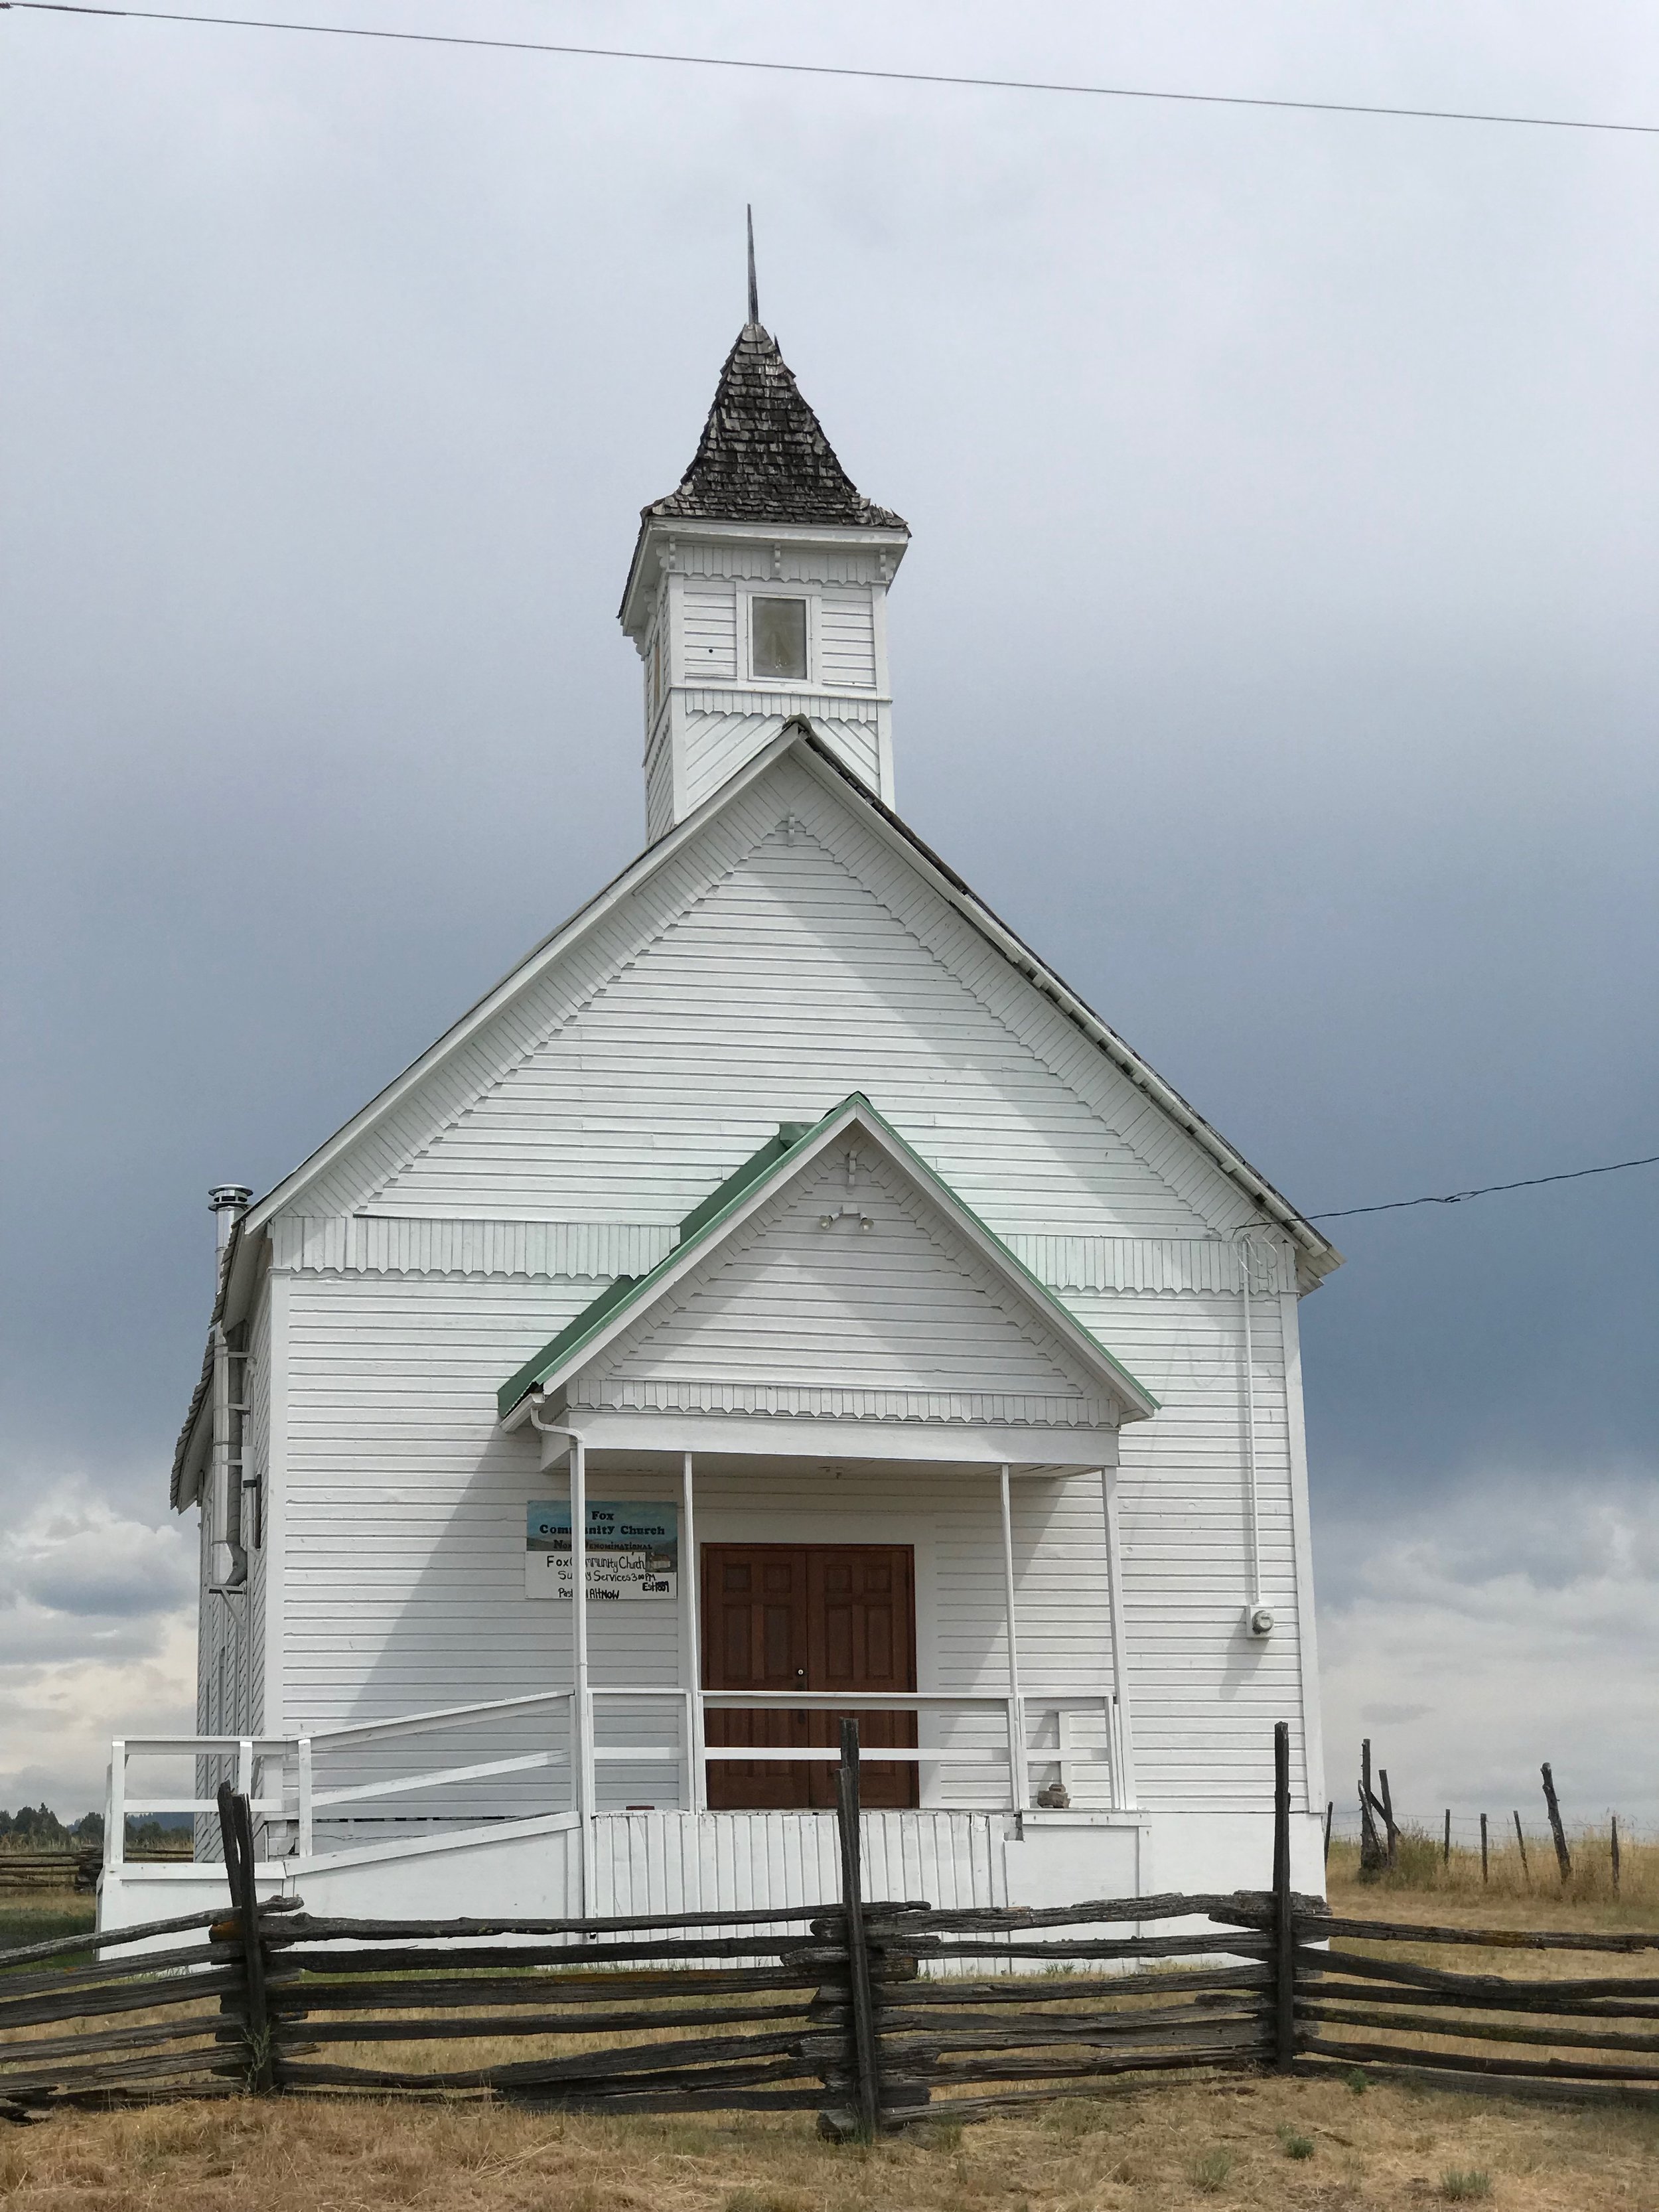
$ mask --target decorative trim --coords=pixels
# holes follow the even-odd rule
[[[1104,1399],[983,1393],[928,1392],[789,1385],[769,1385],[692,1379],[642,1380],[582,1371],[568,1386],[565,1402],[570,1410],[776,1416],[825,1419],[1098,1430],[1117,1426],[1117,1409]]]
[[[332,1217],[278,1216],[271,1224],[274,1267],[290,1272],[406,1274],[605,1281],[648,1272],[674,1249],[678,1224],[401,1216],[375,1213]],[[1220,1238],[1149,1238],[1008,1234],[1003,1239],[1015,1255],[1045,1286],[1056,1291],[1161,1295],[1237,1295],[1241,1288],[1237,1247]],[[1252,1289],[1259,1295],[1278,1295],[1297,1289],[1294,1257],[1278,1239],[1259,1228],[1251,1233],[1259,1260]]]
[[[291,1272],[428,1274],[454,1277],[603,1280],[647,1273],[674,1248],[678,1224],[472,1219],[364,1215],[320,1218],[287,1215],[272,1221],[273,1267]]]
[[[1005,1240],[1012,1252],[1045,1285],[1056,1290],[1161,1294],[1181,1293],[1238,1294],[1242,1288],[1238,1247],[1224,1238],[1125,1238],[1009,1234]],[[1256,1260],[1251,1288],[1257,1296],[1296,1289],[1295,1258],[1278,1238],[1259,1227],[1250,1233]]]

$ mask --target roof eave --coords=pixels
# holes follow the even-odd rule
[[[761,522],[734,519],[663,516],[648,507],[641,510],[640,527],[618,614],[619,625],[631,638],[643,627],[646,617],[638,599],[650,595],[645,575],[648,553],[659,540],[672,538],[678,542],[758,540],[786,544],[865,545],[890,553],[895,573],[911,540],[908,525]]]
[[[270,1220],[437,1066],[536,980],[547,966],[605,919],[647,876],[694,838],[709,817],[762,775],[799,740],[798,725],[789,723],[736,775],[665,835],[645,848],[617,875],[532,949],[422,1054],[249,1209],[240,1225],[247,1238],[265,1229]]]
[[[1178,1092],[1152,1069],[897,815],[851,774],[801,716],[787,729],[799,729],[801,744],[811,758],[874,814],[891,841],[900,843],[934,883],[934,887],[1032,983],[1095,1042],[1132,1081],[1201,1146],[1219,1169],[1294,1238],[1308,1272],[1321,1279],[1343,1263],[1344,1255],[1227,1142]]]

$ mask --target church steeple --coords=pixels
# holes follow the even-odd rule
[[[677,489],[645,507],[620,619],[645,663],[647,834],[656,838],[706,799],[793,717],[804,714],[849,769],[889,805],[893,799],[884,616],[886,591],[909,538],[903,519],[864,497],[847,474],[769,333],[758,323],[750,222],[749,319],[727,356],[696,452]]]

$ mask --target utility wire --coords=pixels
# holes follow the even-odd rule
[[[884,82],[1312,112],[1520,126],[1579,131],[1659,136],[1659,125],[1528,114],[1260,96],[726,57],[659,50],[632,49],[363,27],[82,4],[74,0],[0,0],[0,9],[289,32],[374,40]]]
[[[1431,1205],[1451,1206],[1479,1197],[1659,1164],[1659,1154],[1634,1159],[1451,1193],[1304,1215],[1306,1220],[1328,1220]]]

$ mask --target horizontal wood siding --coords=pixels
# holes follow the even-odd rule
[[[592,1297],[597,1281],[654,1264],[684,1213],[776,1131],[861,1091],[1164,1406],[1123,1432],[1121,1481],[1139,1780],[1148,1807],[1261,1811],[1267,1802],[1263,1729],[1287,1717],[1302,1759],[1286,1406],[1274,1297],[1255,1303],[1263,1584],[1279,1625],[1264,1643],[1243,1635],[1247,1548],[1237,1258],[1227,1241],[1249,1206],[1177,1126],[818,781],[789,762],[768,773],[550,964],[307,1189],[307,1217],[275,1224],[292,1305],[287,1579],[288,1723],[322,1724],[550,1687],[568,1680],[568,1618],[522,1596],[523,1506],[558,1489],[538,1472],[534,1437],[497,1432],[495,1389]],[[1002,1686],[1001,1571],[994,1485],[981,1474],[761,1468],[708,1478],[704,1538],[753,1538],[765,1512],[787,1536],[833,1516],[835,1541],[866,1524],[928,1552],[938,1687]],[[1111,1686],[1098,1482],[1018,1485],[1021,1630],[1028,1686],[1100,1696]],[[672,1681],[679,1666],[675,1607],[635,1605],[594,1618],[596,1679]],[[456,1815],[562,1804],[552,1778],[535,1777],[453,1797]],[[602,1766],[606,1803],[662,1802],[662,1769]],[[807,1339],[851,1327],[827,1292],[802,1332],[800,1389],[826,1388]],[[594,1494],[672,1497],[663,1475],[605,1471]],[[771,1324],[763,1270],[726,1352]],[[527,1739],[504,1729],[498,1747],[452,1746],[454,1759],[513,1755]],[[908,1316],[895,1307],[874,1350],[903,1345]],[[961,1784],[996,1802],[1000,1779],[961,1770]],[[660,1715],[603,1723],[653,1741]],[[995,1741],[995,1726],[976,1722],[952,1742]],[[1291,1280],[1280,1239],[1276,1258],[1263,1291]],[[996,1346],[973,1339],[981,1385]],[[387,1801],[386,1820],[426,1809],[408,1799]]]
[[[471,1219],[386,1213],[319,1218],[298,1215],[278,1216],[271,1229],[278,1266],[310,1272],[430,1273],[482,1277],[565,1278],[608,1281],[619,1273],[642,1274],[672,1250],[677,1231],[667,1223]],[[1218,1236],[1202,1239],[1026,1237],[1014,1232],[1005,1240],[1016,1256],[1041,1282],[1055,1290],[1131,1291],[1173,1295],[1197,1291],[1237,1291],[1240,1273],[1237,1247]],[[1257,1231],[1252,1240],[1259,1256],[1255,1285],[1263,1293],[1296,1288],[1295,1255],[1271,1233]]]
[[[873,719],[849,719],[844,713],[815,718],[815,728],[828,746],[874,792],[879,792],[880,736],[878,723]]]
[[[874,690],[877,679],[873,606],[868,592],[823,592],[820,605],[820,663],[823,684],[834,688]]]
[[[555,1043],[521,1058],[378,1192],[374,1204],[396,1212],[565,1213],[573,1218],[678,1219],[786,1119],[812,1118],[854,1089],[864,1089],[921,1153],[1000,1235],[1200,1237],[1214,1226],[1103,1119],[1099,1107],[1050,1065],[989,1000],[985,981],[1008,984],[1005,962],[975,990],[941,959],[797,817],[794,828],[775,813],[758,844],[570,1016]],[[1144,1102],[1093,1053],[1088,1073],[1131,1121]]]
[[[738,1235],[665,1295],[604,1355],[585,1383],[603,1382],[600,1396],[580,1402],[629,1403],[618,1386],[697,1381],[725,1390],[718,1410],[751,1410],[738,1400],[746,1385],[807,1393],[813,1404],[786,1409],[837,1413],[852,1409],[817,1402],[872,1393],[1007,1401],[1007,1411],[968,1417],[1100,1427],[1111,1416],[1096,1385],[1055,1337],[960,1239],[939,1210],[904,1184],[888,1162],[869,1153],[858,1161],[852,1182],[839,1153],[784,1188]]]
[[[480,1278],[577,1279],[605,1283],[620,1274],[641,1275],[674,1248],[675,1229],[665,1224],[516,1220],[467,1220],[374,1216],[316,1218],[282,1215],[271,1225],[276,1265],[304,1272],[360,1272],[370,1273],[435,1273]]]
[[[646,769],[647,832],[648,841],[655,842],[673,827],[673,753],[668,718],[665,714],[655,731],[647,755]]]
[[[582,1292],[476,1281],[307,1275],[291,1280],[289,1481],[287,1517],[289,1728],[316,1728],[568,1686],[570,1613],[523,1595],[525,1506],[562,1493],[562,1475],[543,1474],[532,1432],[500,1433],[493,1398],[500,1376],[557,1328]],[[918,1552],[921,1686],[1001,1693],[1007,1680],[997,1481],[992,1470],[764,1462],[699,1474],[697,1512],[702,1540],[876,1540],[914,1543]],[[1112,1688],[1101,1495],[1097,1477],[1020,1481],[1014,1493],[1023,1663],[1030,1691],[1103,1698]],[[674,1684],[681,1679],[678,1606],[638,1603],[590,1611],[594,1683]],[[392,1774],[514,1755],[563,1739],[544,1716],[323,1763],[319,1790],[358,1773]],[[362,1807],[351,1832],[368,1838],[437,1811],[451,1820],[561,1808],[562,1782],[535,1774]],[[997,1769],[950,1765],[951,1748],[998,1748],[1004,1738],[1000,1713],[923,1724],[922,1744],[939,1747],[951,1797],[991,1808],[1005,1802]],[[619,1762],[599,1767],[602,1804],[676,1802],[673,1771]],[[674,1717],[670,1699],[623,1708],[600,1699],[601,1743],[661,1742]],[[589,1474],[592,1496],[672,1500],[678,1483],[661,1470],[607,1466]],[[1106,1802],[1105,1769],[1084,1768],[1073,1785],[1079,1802]],[[1078,1741],[1104,1743],[1104,1723],[1085,1717]]]
[[[1253,1315],[1262,1587],[1277,1620],[1272,1637],[1260,1641],[1245,1633],[1247,1522],[1241,1302],[1236,1295],[1179,1298],[1074,1294],[1069,1301],[1087,1325],[1103,1333],[1163,1405],[1155,1419],[1122,1430],[1119,1479],[1137,1768],[1142,1801],[1151,1807],[1261,1811],[1270,1801],[1261,1750],[1278,1719],[1291,1720],[1294,1783],[1299,1806],[1306,1801],[1289,1445],[1278,1299],[1256,1297]]]
[[[265,1710],[264,1656],[266,1649],[266,1603],[269,1577],[269,1549],[264,1539],[269,1519],[267,1487],[270,1468],[270,1306],[268,1279],[261,1287],[249,1334],[248,1348],[252,1355],[246,1370],[246,1396],[252,1410],[244,1425],[242,1443],[246,1470],[256,1478],[257,1489],[243,1494],[244,1541],[249,1547],[245,1707],[246,1724],[254,1733],[264,1729]],[[256,1547],[250,1542],[256,1528],[262,1540]]]
[[[731,585],[688,581],[684,590],[683,645],[684,680],[691,684],[735,680],[737,674],[737,599]]]

